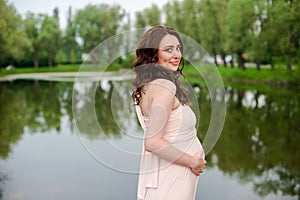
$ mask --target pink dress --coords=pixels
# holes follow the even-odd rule
[[[195,199],[198,177],[193,174],[190,168],[175,164],[160,158],[150,152],[145,151],[144,146],[141,159],[140,171],[137,196],[139,200],[193,200]],[[197,132],[195,127],[196,123],[196,116],[190,107],[181,105],[171,112],[163,138],[173,146],[182,151],[191,155],[200,154],[204,157],[204,152],[201,144],[197,136]],[[141,111],[140,106],[135,106],[137,115],[142,128],[146,131],[150,120],[148,116],[143,116]],[[164,79],[156,79],[150,83],[157,83],[166,85],[173,84],[173,83]],[[174,91],[174,85],[169,87]]]

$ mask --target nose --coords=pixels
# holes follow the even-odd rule
[[[176,49],[174,50],[173,51],[173,56],[176,57],[181,57],[181,51],[177,49]]]

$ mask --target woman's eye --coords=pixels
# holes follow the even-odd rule
[[[180,51],[181,53],[181,47],[179,46],[175,48],[174,47],[174,49],[170,47],[171,48],[167,48],[163,50],[170,53],[172,53],[174,50],[175,49],[175,51],[179,52]]]
[[[165,49],[165,51],[170,52],[172,52],[172,48],[169,48]]]
[[[181,51],[181,47],[177,47],[176,49],[177,51]]]

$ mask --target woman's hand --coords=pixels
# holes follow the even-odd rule
[[[201,157],[199,153],[193,156],[193,161],[191,167],[190,167],[193,173],[197,176],[201,175],[199,174],[202,173],[206,165],[206,161]]]

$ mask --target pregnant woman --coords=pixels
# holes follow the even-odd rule
[[[180,36],[173,28],[162,26],[154,26],[144,33],[140,39],[136,49],[136,59],[132,66],[133,71],[137,74],[133,82],[134,89],[132,95],[139,121],[144,131],[143,145],[137,195],[138,200],[191,200],[195,199],[198,180],[200,173],[203,172],[206,163],[202,146],[196,134],[196,117],[191,108],[186,90],[180,85],[179,78],[181,76],[184,65],[182,54],[183,54],[183,45]]]

